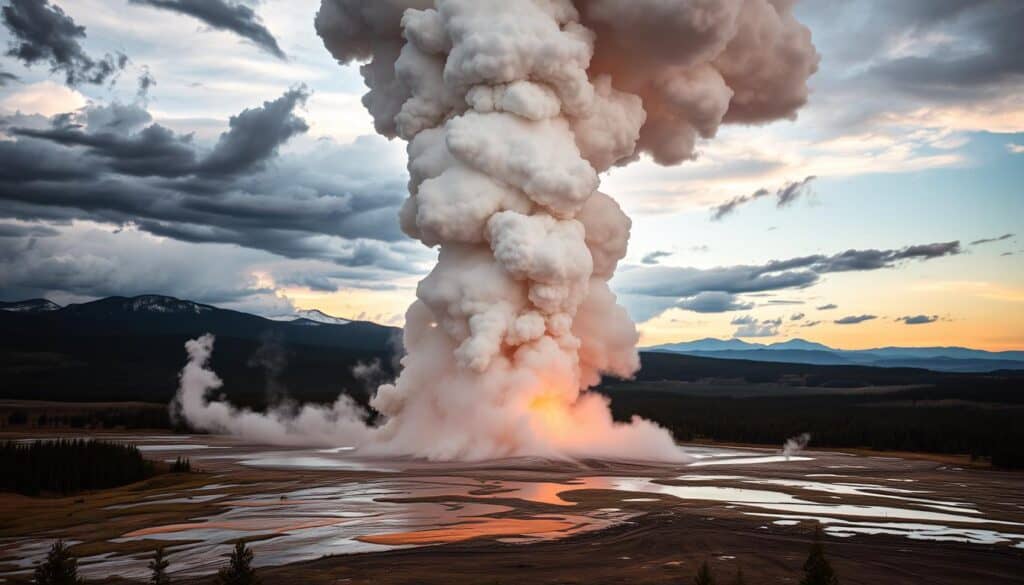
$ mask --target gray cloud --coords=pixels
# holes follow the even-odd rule
[[[15,58],[29,66],[42,62],[48,63],[52,72],[63,72],[67,84],[73,86],[83,83],[102,84],[124,68],[128,60],[124,54],[107,54],[97,59],[87,54],[78,41],[86,37],[85,28],[79,25],[58,6],[49,4],[49,0],[9,0],[8,4],[0,9],[3,22],[13,37],[7,55]]]
[[[46,225],[9,223],[0,223],[0,238],[17,238],[40,237],[50,237],[58,235],[60,232],[54,228]]]
[[[18,81],[19,77],[6,71],[0,70],[0,87],[6,86],[9,82],[14,81]]]
[[[818,281],[821,275],[834,272],[863,271],[890,268],[905,260],[926,260],[960,253],[959,241],[919,245],[887,250],[850,250],[830,256],[815,255],[772,261],[762,265],[743,265],[705,269],[657,266],[624,270],[615,278],[616,289],[626,293],[665,297],[691,297],[705,291],[725,292],[734,294],[761,292],[810,286]]]
[[[272,258],[268,253],[213,244],[197,247],[172,241],[161,242],[139,231],[125,230],[117,233],[92,227],[58,228],[49,227],[48,237],[33,242],[11,238],[0,239],[0,279],[5,282],[5,295],[13,298],[47,296],[57,293],[74,297],[94,297],[158,293],[218,304],[232,303],[254,295],[273,295],[273,291],[259,287],[249,269],[254,262],[267,262]]]
[[[805,317],[805,313],[799,312],[801,313],[795,313],[789,317],[790,321],[797,321],[801,320]]]
[[[934,323],[940,319],[937,315],[917,315],[913,316],[901,316],[895,320],[900,321],[907,325],[918,325]]]
[[[844,325],[850,325],[862,323],[871,320],[877,319],[877,316],[864,314],[865,315],[853,315],[844,317],[833,321],[835,324]]]
[[[800,325],[802,327],[814,327],[820,324],[821,324],[822,321],[818,320],[814,321],[807,321]]]
[[[673,254],[670,252],[658,250],[649,253],[642,258],[641,262],[646,265],[656,265],[660,263],[660,259],[671,256]]]
[[[723,292],[716,292],[710,291],[700,293],[691,297],[681,300],[676,306],[682,309],[700,313],[719,313],[732,311],[747,310],[753,308],[753,303],[744,302],[732,294]]]
[[[816,176],[809,176],[802,180],[788,183],[774,192],[777,207],[781,208],[789,205],[809,191],[811,182],[815,180]],[[712,220],[720,220],[732,213],[740,206],[773,194],[769,189],[762,188],[749,195],[736,197],[724,203],[712,208]]]
[[[210,148],[197,144],[191,135],[181,135],[153,121],[149,113],[138,105],[113,104],[88,108],[51,118],[12,116],[0,122],[10,140],[0,140],[0,156],[7,164],[0,166],[0,217],[55,221],[79,219],[134,226],[154,234],[194,243],[227,243],[268,251],[285,257],[322,259],[346,266],[375,266],[404,273],[417,273],[433,253],[415,246],[400,233],[395,216],[404,197],[406,179],[399,152],[383,139],[368,136],[344,146],[325,139],[304,155],[281,155],[278,149],[306,131],[306,123],[294,113],[308,93],[301,87],[231,118],[228,128]]]
[[[915,18],[911,30],[920,38],[929,33],[944,33],[952,41],[941,49],[923,55],[915,54],[893,58],[879,63],[866,73],[885,82],[886,86],[915,95],[927,96],[936,94],[950,98],[962,97],[988,87],[997,86],[1010,81],[1019,82],[1024,73],[1024,37],[1019,32],[1024,29],[1024,4],[999,0],[948,0],[941,2],[912,2],[910,9]],[[963,47],[969,43],[974,46]]]
[[[232,32],[252,42],[263,50],[280,59],[286,58],[275,37],[266,27],[252,8],[243,4],[224,0],[130,0],[131,3],[150,6],[186,15],[199,20],[212,28]]]
[[[817,310],[822,311],[829,310],[833,310],[838,308],[838,305],[831,303],[830,303],[816,307]]]
[[[155,78],[151,73],[148,67],[144,65],[143,70],[138,79],[138,86],[137,95],[138,99],[144,103],[148,100],[149,92],[153,86],[157,85],[157,82]]]
[[[1018,32],[1024,28],[1024,3],[1003,0],[817,0],[798,4],[797,15],[814,31],[815,41],[828,63],[815,78],[816,99],[812,101],[812,113],[823,136],[852,135],[868,132],[884,132],[894,119],[927,108],[966,106],[975,111],[1007,112],[1006,99],[1020,94],[1024,86],[1024,38]]]
[[[739,326],[733,335],[735,337],[772,337],[778,335],[782,320],[781,319],[765,320],[760,320],[748,315],[735,318],[730,323]]]
[[[1009,240],[1014,237],[1015,234],[1011,233],[1007,233],[997,237],[986,238],[975,240],[969,243],[973,246]]]
[[[687,267],[647,266],[626,266],[614,277],[612,284],[636,320],[643,321],[657,315],[684,299],[691,299],[705,292],[727,293],[732,295],[805,288],[816,284],[824,274],[842,272],[875,270],[895,267],[901,263],[913,260],[927,260],[961,253],[959,241],[918,245],[886,250],[850,250],[830,256],[814,255],[773,261],[760,265],[742,265],[704,269]]]
[[[276,100],[264,102],[263,107],[249,108],[232,117],[229,122],[230,129],[221,135],[213,150],[197,169],[198,174],[207,176],[232,175],[262,164],[277,154],[278,148],[294,136],[308,131],[307,123],[293,113],[296,107],[305,102],[309,94],[304,86],[290,90]]]
[[[268,316],[290,314],[295,308],[262,279],[269,278],[277,286],[308,286],[317,290],[335,291],[343,287],[373,288],[375,283],[384,283],[393,288],[396,273],[373,266],[350,268],[319,260],[286,260],[268,252],[215,243],[190,243],[155,238],[140,230],[131,228],[113,231],[108,228],[80,222],[73,225],[15,224],[0,223],[0,280],[4,285],[0,298],[7,300],[42,297],[63,303],[113,295],[164,294]]]

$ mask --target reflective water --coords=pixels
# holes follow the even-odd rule
[[[696,513],[711,520],[720,515],[771,519],[765,530],[786,530],[805,522],[821,521],[830,535],[849,537],[892,535],[913,539],[1024,547],[1023,525],[975,505],[962,489],[951,497],[947,483],[875,473],[878,466],[892,465],[892,460],[817,453],[787,457],[766,452],[702,447],[686,449],[697,460],[685,466],[597,466],[598,473],[583,465],[524,460],[476,465],[446,465],[358,458],[350,448],[266,450],[207,437],[133,437],[136,443],[165,457],[185,452],[197,467],[212,466],[217,471],[205,486],[155,490],[104,507],[115,515],[149,513],[148,508],[177,506],[187,511],[177,517],[121,534],[112,544],[145,540],[166,542],[172,573],[205,575],[220,565],[236,538],[249,539],[258,566],[283,564],[331,555],[440,544],[475,538],[490,538],[509,543],[531,543],[607,528],[652,510]],[[147,577],[146,555],[104,553],[80,559],[83,575],[94,578],[118,574],[131,578]],[[24,570],[44,554],[51,541],[34,539],[0,543],[0,570]],[[253,469],[269,471],[243,480],[234,473],[254,474]],[[1018,509],[1020,501],[1008,496],[1007,508]],[[701,472],[710,464],[716,473]]]

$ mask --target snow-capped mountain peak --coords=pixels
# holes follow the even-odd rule
[[[297,310],[290,320],[305,320],[319,323],[341,325],[349,324],[352,321],[329,315],[317,309]]]
[[[0,310],[12,312],[33,313],[39,313],[59,310],[61,306],[49,300],[48,299],[31,299],[22,301],[8,302],[0,302]]]

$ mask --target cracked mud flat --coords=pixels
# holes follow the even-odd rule
[[[186,455],[202,473],[163,476],[132,486],[70,498],[45,499],[0,495],[0,579],[24,582],[54,537],[69,540],[85,577],[113,582],[146,580],[148,556],[155,547],[165,545],[176,582],[207,582],[237,539],[248,540],[266,582],[464,583],[529,577],[534,582],[584,582],[663,583],[686,579],[706,557],[725,579],[741,563],[746,574],[795,583],[813,525],[820,521],[828,537],[828,549],[845,583],[917,583],[1020,582],[1024,562],[1024,475],[967,469],[937,462],[814,451],[787,458],[768,450],[683,446],[696,460],[684,466],[595,461],[569,462],[520,459],[471,464],[357,458],[349,449],[286,449],[244,444],[230,438],[210,436],[107,435],[140,445],[147,457],[164,460]]]

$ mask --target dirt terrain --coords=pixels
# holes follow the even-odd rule
[[[345,449],[291,449],[243,444],[227,437],[121,434],[104,436],[138,444],[151,459],[190,458],[199,473],[163,475],[139,484],[67,498],[33,498],[0,494],[0,578],[15,583],[28,581],[31,567],[55,538],[68,539],[86,577],[95,582],[134,583],[145,581],[147,555],[160,544],[167,547],[175,583],[209,583],[235,540],[248,540],[264,583],[672,583],[689,582],[700,563],[707,559],[720,582],[728,583],[741,565],[748,582],[797,583],[815,524],[823,522],[827,553],[844,583],[1021,583],[1024,568],[1024,474],[965,468],[948,462],[811,451],[787,459],[765,449],[684,446],[696,459],[687,465],[649,465],[623,462],[512,460],[474,464],[440,464],[409,460],[372,460],[355,457]]]

